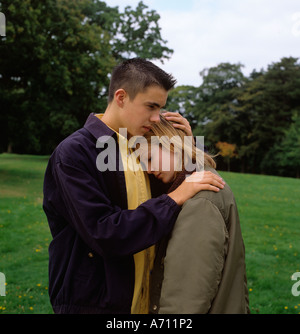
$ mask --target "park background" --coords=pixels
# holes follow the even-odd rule
[[[0,192],[0,270],[6,277],[6,296],[0,296],[0,313],[52,313],[48,293],[48,247],[51,237],[42,207],[42,192],[43,178],[49,155],[61,140],[82,126],[90,112],[104,112],[107,102],[107,90],[111,69],[122,60],[136,56],[151,60],[163,67],[175,57],[176,50],[169,46],[160,23],[160,13],[140,1],[134,6],[116,7],[109,1],[71,0],[15,0],[0,2],[0,11],[6,16],[6,34],[0,38]],[[300,63],[297,55],[285,54],[283,48],[283,56],[258,69],[245,73],[242,62],[230,62],[226,59],[206,68],[200,61],[194,69],[200,79],[200,84],[178,84],[170,94],[166,109],[180,112],[190,121],[194,135],[205,135],[205,146],[211,153],[219,153],[217,159],[218,169],[234,192],[238,204],[245,247],[251,313],[300,313],[300,297],[294,296],[291,290],[295,282],[290,279],[293,274],[300,271],[300,87]],[[299,46],[300,27],[291,25],[290,30]],[[300,11],[296,5],[294,14]],[[183,62],[181,71],[186,70]]]

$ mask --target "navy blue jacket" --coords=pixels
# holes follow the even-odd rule
[[[170,197],[165,194],[147,201],[134,210],[127,210],[127,197],[124,171],[110,171],[100,172],[97,168],[96,163],[97,155],[106,148],[95,148],[98,137],[114,138],[117,144],[117,135],[95,116],[91,114],[83,128],[77,131],[60,143],[51,156],[45,175],[44,184],[44,210],[47,216],[53,239],[49,247],[49,290],[50,300],[55,313],[130,313],[132,299],[134,287],[134,276],[135,272],[133,254],[154,244],[170,232],[181,208]],[[119,166],[119,149],[117,145],[116,166]]]

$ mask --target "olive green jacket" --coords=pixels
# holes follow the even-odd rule
[[[151,277],[151,298],[150,313],[175,314],[204,314],[208,313],[227,314],[242,314],[249,313],[249,306],[245,262],[245,250],[241,232],[238,212],[235,200],[230,188],[226,183],[225,188],[216,193],[211,191],[202,191],[184,204],[176,222],[169,240],[164,238],[157,247],[157,253]]]

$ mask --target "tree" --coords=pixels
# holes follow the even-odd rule
[[[227,164],[227,171],[230,171],[230,159],[237,156],[236,151],[236,145],[225,142],[218,142],[216,145],[216,147],[220,150],[220,154],[225,160]]]
[[[264,172],[276,174],[278,169],[278,165],[274,155],[269,153],[277,145],[282,141],[286,134],[286,129],[291,126],[293,112],[300,111],[300,65],[297,58],[283,58],[280,62],[271,64],[266,72],[262,72],[258,75],[256,74],[248,83],[243,94],[240,98],[242,106],[240,112],[249,116],[250,130],[247,135],[247,139],[244,143],[244,155],[252,156],[252,159],[248,159],[248,167],[253,172]]]
[[[240,113],[240,97],[248,79],[243,75],[242,70],[243,65],[239,64],[222,63],[217,66],[209,69],[205,69],[199,73],[203,77],[203,82],[198,91],[198,97],[196,107],[196,113],[198,117],[198,125],[195,134],[200,134],[205,136],[205,142],[211,151],[217,142],[225,142],[237,144],[237,151],[241,140],[241,134],[245,133],[244,129],[247,124],[244,119],[239,117]]]
[[[238,64],[222,63],[216,67],[215,67],[201,71],[203,82],[199,90],[199,97],[197,105],[198,115],[198,125],[204,124],[205,135],[211,142],[224,141],[232,142],[233,131],[231,131],[235,125],[233,124],[236,114],[236,109],[238,105],[238,100],[240,93],[240,89],[245,83],[246,79],[241,71],[242,65]]]
[[[196,107],[197,99],[199,94],[198,89],[192,86],[179,86],[170,91],[167,102],[166,110],[174,112],[178,112],[184,116],[189,122],[193,131],[197,125],[197,112]]]
[[[112,32],[113,33],[111,41],[113,55],[118,61],[137,56],[145,59],[154,60],[160,60],[169,59],[173,52],[174,51],[166,46],[167,41],[162,38],[161,33],[161,29],[159,26],[160,15],[154,10],[147,10],[148,7],[141,0],[136,9],[133,9],[129,6],[126,7],[124,13],[121,13],[116,25]]]
[[[1,1],[1,6],[7,17],[7,34],[1,46],[1,54],[0,71],[1,75],[0,88],[5,108],[2,115],[6,129],[4,137],[0,138],[16,152],[24,152],[45,153],[50,151],[57,142],[79,127],[89,110],[94,110],[99,107],[99,94],[108,83],[107,72],[114,66],[114,60],[110,53],[109,35],[100,27],[83,21],[85,17],[81,10],[88,4],[89,0],[79,0],[71,2],[66,0],[22,1],[11,2]]]
[[[0,137],[0,149],[5,151],[8,147],[15,152],[24,153],[50,153],[59,141],[83,125],[88,113],[105,111],[107,101],[107,88],[109,84],[109,74],[117,62],[126,57],[125,50],[130,50],[130,56],[143,56],[151,58],[152,51],[155,59],[165,59],[173,51],[165,47],[158,24],[159,16],[153,11],[146,11],[146,6],[140,3],[135,11],[128,6],[123,14],[116,8],[110,8],[103,1],[91,0],[47,0],[43,1],[31,0],[16,0],[12,2],[5,0],[0,2],[0,9],[7,17],[6,37],[1,38],[0,85],[1,124],[3,128]],[[126,20],[130,17],[131,21],[127,24]]]
[[[109,7],[104,1],[90,1],[89,6],[84,9],[84,13],[88,21],[101,27],[109,34],[110,38],[111,51],[114,58],[117,62],[133,57],[139,57],[151,60],[160,60],[162,63],[164,59],[169,59],[174,51],[166,46],[167,41],[162,38],[161,33],[161,29],[159,25],[160,16],[155,10],[148,10],[148,7],[140,0],[135,10],[130,6],[126,6],[124,12],[119,12],[118,7]]]
[[[275,145],[273,149],[271,150],[271,154],[275,157],[276,161],[276,166],[278,166],[278,171],[281,175],[285,175],[300,178],[300,117],[298,113],[294,113],[292,120],[293,121],[289,128],[285,132],[285,136],[281,142]],[[274,158],[270,160],[274,161]]]
[[[194,133],[200,133],[205,135],[206,143],[211,146],[219,142],[235,143],[237,155],[235,162],[239,164],[238,169],[244,172],[279,174],[282,169],[278,162],[275,152],[287,135],[286,130],[291,127],[293,113],[300,113],[300,65],[297,58],[281,58],[280,62],[269,65],[267,71],[253,72],[248,79],[242,75],[240,64],[234,65],[226,63],[201,72],[203,83],[199,89],[199,96],[195,110],[198,117],[198,125]]]

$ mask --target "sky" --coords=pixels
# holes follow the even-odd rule
[[[159,22],[162,38],[168,41],[167,46],[174,50],[172,58],[163,62],[155,61],[156,64],[169,73],[173,74],[179,85],[188,85],[199,86],[202,81],[199,73],[204,69],[212,67],[224,62],[235,64],[240,63],[244,65],[243,72],[247,76],[254,70],[267,69],[268,66],[284,57],[291,57],[300,58],[300,0],[142,0],[152,10],[156,10],[161,17]],[[112,7],[118,6],[122,11],[126,5],[135,8],[140,0],[105,0],[107,4]]]

